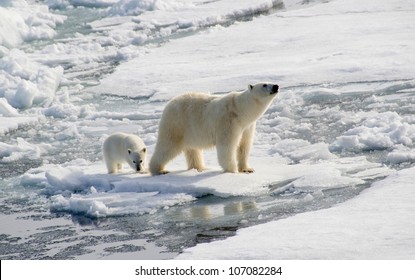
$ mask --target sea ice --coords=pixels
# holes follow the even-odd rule
[[[332,208],[299,214],[288,218],[239,230],[236,236],[220,241],[198,245],[192,248],[186,249],[183,254],[179,255],[178,259],[412,259],[415,254],[415,223],[412,217],[415,210],[413,199],[415,192],[413,185],[415,178],[415,167],[393,173],[385,179],[375,183],[369,188],[356,197]]]
[[[323,189],[332,189],[342,187],[351,187],[365,182],[355,174],[363,170],[377,169],[381,165],[368,162],[363,157],[358,160],[352,159],[339,159],[292,165],[288,165],[284,159],[278,157],[266,158],[252,157],[252,164],[258,172],[252,174],[235,174],[223,173],[216,164],[213,169],[200,172],[193,170],[186,171],[184,159],[178,158],[174,164],[180,167],[169,174],[161,176],[154,176],[132,173],[126,170],[120,174],[106,174],[104,162],[91,163],[84,160],[77,160],[61,165],[46,165],[29,171],[21,177],[21,184],[26,185],[36,185],[44,187],[44,192],[55,197],[52,207],[53,211],[67,211],[101,217],[134,213],[138,214],[151,213],[167,205],[160,202],[167,198],[172,203],[167,206],[179,203],[184,203],[208,194],[212,194],[219,197],[246,196],[258,196],[272,193],[272,187],[283,182],[294,181],[283,188],[293,188],[303,191],[319,193]],[[150,193],[154,206],[149,201],[143,206],[132,207],[131,196],[141,200],[142,194]],[[387,171],[377,175],[384,176]],[[89,211],[88,203],[93,210]]]

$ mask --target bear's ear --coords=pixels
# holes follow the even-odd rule
[[[253,89],[253,85],[250,84],[248,87],[250,91],[251,90]]]
[[[144,151],[144,154],[147,150],[145,146],[142,150],[143,153]]]
[[[131,154],[131,149],[128,149],[128,154]]]

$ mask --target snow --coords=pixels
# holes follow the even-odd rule
[[[413,14],[409,11],[414,8],[414,1],[386,1],[381,3],[340,0],[296,10],[277,13],[271,16],[257,18],[248,23],[237,23],[227,28],[218,26],[188,37],[172,41],[161,48],[152,49],[149,53],[132,60],[118,67],[115,73],[103,79],[95,91],[106,93],[134,96],[141,96],[155,94],[154,99],[168,99],[182,92],[193,91],[223,92],[244,89],[248,81],[253,82],[264,80],[278,81],[283,93],[285,87],[301,84],[334,83],[342,83],[358,81],[371,81],[399,79],[413,79],[415,70],[412,66],[415,58],[413,28]],[[163,20],[164,13],[160,13],[160,19],[156,14],[150,14],[154,21]]]
[[[413,200],[415,189],[413,184],[415,168],[409,168],[392,174],[385,179],[375,183],[369,188],[353,199],[328,209],[304,213],[280,220],[239,230],[236,236],[227,239],[206,244],[200,244],[195,247],[187,249],[177,259],[413,259],[415,255],[415,222],[411,217],[415,210]]]

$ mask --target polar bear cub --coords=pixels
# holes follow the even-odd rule
[[[154,153],[150,161],[149,167],[152,175],[168,173],[165,169],[166,164],[180,153],[184,152],[189,169],[196,169],[201,172],[205,167],[201,150],[216,146],[218,161],[224,171],[234,173],[239,172],[250,173],[255,171],[248,164],[248,158],[252,144],[255,130],[256,121],[261,117],[277,94],[279,86],[275,84],[259,83],[254,85],[250,85],[244,92],[232,92],[222,96],[199,93],[190,93],[181,95],[174,98],[167,104],[163,112],[159,125],[158,137]]]
[[[136,135],[119,132],[110,135],[104,142],[103,147],[103,152],[104,160],[108,169],[108,173],[116,173],[122,169],[122,164],[126,162],[134,171],[141,172],[145,171],[146,157],[147,148],[141,138]]]

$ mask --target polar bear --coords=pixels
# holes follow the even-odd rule
[[[141,138],[136,135],[119,132],[111,134],[104,142],[103,145],[103,152],[104,160],[108,169],[108,173],[116,173],[122,169],[122,164],[127,162],[134,171],[141,172],[145,172],[146,155],[147,149],[144,143]]]
[[[181,95],[174,98],[167,104],[163,112],[159,125],[158,137],[154,153],[150,161],[149,168],[152,175],[169,173],[165,169],[165,165],[184,150],[187,163],[189,169],[195,169],[201,172],[205,167],[201,150],[216,146],[218,161],[225,172],[235,173],[239,172],[250,173],[255,171],[248,164],[248,158],[252,144],[256,123],[266,110],[278,92],[279,86],[275,84],[263,83],[249,85],[246,91],[238,92],[232,92],[222,96],[199,93],[190,93]]]

